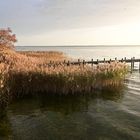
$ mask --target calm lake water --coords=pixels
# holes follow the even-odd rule
[[[56,51],[65,52],[63,53],[73,58],[77,59],[79,58],[89,60],[93,58],[94,59],[104,59],[102,58],[110,59],[110,58],[112,59],[116,57],[119,58],[123,58],[125,57],[130,58],[134,56],[134,57],[139,58],[140,56],[140,46],[61,46],[63,47],[58,46],[54,47],[56,46],[51,47],[47,46],[35,46],[37,47],[29,46],[20,46],[15,48],[17,49],[15,50],[20,51],[52,51]]]
[[[6,139],[21,140],[140,140],[140,73],[135,71],[127,76],[122,89],[115,91],[111,92],[107,91],[97,92],[93,94],[85,96],[69,96],[55,97],[51,96],[47,97],[37,97],[25,99],[22,99],[11,104],[5,112],[3,116],[0,120],[0,140]],[[109,47],[105,46],[91,47],[85,47],[17,47],[17,50],[49,50],[62,51],[68,55],[74,58],[95,59],[109,58],[113,58],[117,57],[120,58],[125,57],[130,58],[134,56],[137,58],[140,58],[140,47],[136,46],[123,47],[121,46]]]

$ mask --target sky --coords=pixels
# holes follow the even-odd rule
[[[17,37],[18,41],[17,45],[64,45],[136,45],[140,44],[140,0],[0,0],[0,28],[5,28],[10,27]]]

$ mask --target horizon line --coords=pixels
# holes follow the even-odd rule
[[[84,46],[140,46],[140,44],[135,45],[134,43],[134,45],[132,44],[130,45],[15,45],[15,47],[22,47],[27,46],[31,47],[29,46],[33,47],[37,47],[41,46],[48,47],[46,46],[50,47],[54,47],[59,46],[57,47],[61,46],[60,47],[73,46],[81,46],[79,47]]]

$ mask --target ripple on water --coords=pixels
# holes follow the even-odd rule
[[[9,106],[7,113],[7,123],[12,132],[13,139],[28,140],[28,139],[41,140],[52,139],[65,140],[69,139],[70,140],[98,140],[102,139],[113,140],[115,139],[120,140],[140,140],[140,78],[140,73],[132,73],[132,75],[129,75],[125,83],[125,88],[120,91],[112,92],[106,91],[100,92],[93,95],[85,96],[59,97],[45,97],[27,99],[23,99],[19,101],[15,102]]]

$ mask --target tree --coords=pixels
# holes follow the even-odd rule
[[[14,43],[17,42],[16,35],[14,34],[12,34],[12,30],[9,28],[5,29],[0,29],[0,47],[13,48],[14,48]]]

